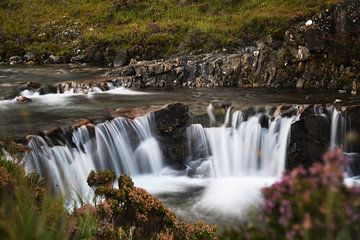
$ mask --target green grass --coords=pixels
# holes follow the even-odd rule
[[[166,56],[171,54],[187,52],[201,48],[207,51],[227,47],[235,47],[241,44],[240,40],[247,42],[268,35],[281,36],[285,29],[293,20],[298,19],[317,11],[338,0],[201,0],[195,1],[187,0],[48,0],[3,0],[0,4],[0,51],[8,56],[19,52],[32,51],[39,54],[47,50],[59,55],[72,54],[79,48],[84,48],[92,43],[104,43],[111,46],[115,49],[127,49],[138,44],[156,51],[156,56]],[[72,38],[56,37],[57,33],[67,29],[74,29],[79,32],[79,36]],[[128,2],[128,7],[116,7],[116,3],[121,6]],[[40,36],[45,32],[47,36]]]

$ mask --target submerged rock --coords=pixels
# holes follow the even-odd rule
[[[154,112],[161,109],[161,107],[155,106],[142,106],[144,107],[126,108],[119,108],[115,110],[111,111],[111,115],[113,118],[120,117],[124,117],[132,119],[134,119],[137,117],[143,116],[152,112]]]

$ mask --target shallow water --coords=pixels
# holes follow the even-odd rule
[[[122,107],[157,106],[176,101],[188,104],[193,113],[204,113],[210,101],[223,101],[231,103],[237,107],[286,103],[290,104],[309,103],[331,103],[337,99],[341,99],[349,103],[355,103],[360,102],[360,98],[344,94],[340,94],[336,91],[309,90],[303,91],[299,90],[259,89],[222,88],[216,89],[187,89],[182,88],[162,89],[148,89],[138,91],[123,89],[117,89],[102,93],[96,93],[87,95],[81,94],[51,94],[44,96],[28,96],[34,100],[30,103],[18,103],[13,100],[0,100],[0,136],[7,137],[20,137],[53,127],[64,125],[70,125],[75,118],[88,118],[92,120],[108,118],[111,110]],[[82,81],[103,78],[108,69],[93,67],[86,67],[65,65],[55,66],[20,66],[14,67],[0,66],[0,99],[4,99],[8,95],[16,91],[20,85],[29,81],[38,82],[44,84],[54,84],[69,81]]]

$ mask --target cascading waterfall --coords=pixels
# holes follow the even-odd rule
[[[220,127],[203,128],[200,124],[191,125],[187,130],[190,159],[189,167],[196,167],[194,176],[211,176],[210,181],[200,199],[195,205],[195,209],[205,213],[210,212],[214,215],[238,218],[242,218],[250,208],[259,206],[262,198],[260,189],[271,184],[275,181],[280,178],[285,170],[286,153],[291,126],[298,118],[298,116],[286,117],[276,116],[272,119],[267,119],[268,125],[262,127],[261,123],[264,119],[263,113],[259,113],[254,116],[246,118],[241,111],[236,111],[231,115],[231,108],[227,108],[224,124]],[[210,118],[214,115],[210,106],[208,109]],[[201,159],[201,164],[190,164],[195,162],[199,162],[199,155]],[[210,174],[203,174],[207,170]]]
[[[159,174],[163,166],[162,154],[158,143],[153,133],[154,123],[154,117],[151,113],[150,115],[137,118],[132,121],[125,118],[119,118],[99,124],[95,128],[95,137],[91,137],[88,128],[84,126],[79,128],[73,132],[72,139],[75,146],[64,145],[60,146],[49,146],[45,139],[39,136],[33,136],[28,145],[32,151],[26,154],[25,159],[26,168],[28,172],[37,172],[42,177],[51,179],[52,186],[55,192],[63,195],[70,194],[70,199],[75,199],[77,195],[85,197],[91,195],[91,191],[86,182],[87,177],[91,170],[109,169],[114,170],[117,175],[124,174],[128,174],[132,176],[146,173]]]
[[[244,176],[255,175],[267,177],[280,177],[285,170],[286,152],[288,140],[290,133],[291,125],[297,118],[297,116],[289,117],[281,117],[279,116],[272,120],[269,119],[269,128],[262,128],[260,122],[261,114],[249,118],[248,120],[244,121],[242,112],[235,112],[232,117],[232,127],[225,127],[227,124],[222,127],[202,129],[201,125],[193,125],[189,127],[188,132],[191,141],[189,141],[190,149],[194,148],[193,145],[198,146],[194,140],[200,137],[201,146],[205,146],[207,141],[206,151],[208,155],[211,151],[210,159],[212,167],[213,177]],[[198,149],[197,154],[200,154]]]
[[[199,123],[189,126],[186,133],[188,141],[189,154],[187,160],[188,168],[186,172],[191,178],[184,176],[182,171],[167,171],[163,163],[162,153],[154,132],[155,126],[153,114],[131,120],[119,118],[96,125],[94,130],[84,126],[73,131],[72,138],[72,143],[58,146],[49,145],[50,139],[45,139],[39,136],[33,136],[28,146],[33,150],[25,156],[26,162],[26,167],[29,172],[35,171],[45,178],[50,178],[54,190],[63,195],[69,194],[69,199],[75,199],[79,195],[86,199],[92,196],[92,191],[88,186],[86,180],[91,170],[111,169],[118,175],[125,173],[132,176],[136,184],[147,189],[155,189],[157,194],[180,191],[184,191],[193,187],[203,187],[205,190],[193,205],[201,212],[214,211],[228,216],[241,217],[249,207],[259,204],[261,200],[260,188],[272,183],[281,176],[285,169],[286,150],[291,128],[291,124],[297,120],[299,116],[285,117],[264,118],[263,112],[247,118],[240,110],[232,114],[232,108],[227,108],[224,124],[218,124],[219,127],[204,128]]]
[[[338,111],[334,108],[332,111],[331,124],[331,130],[330,149],[335,149],[337,146],[337,130],[338,128],[339,120],[341,113],[342,112]]]

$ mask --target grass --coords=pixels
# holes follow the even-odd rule
[[[160,0],[141,1],[137,0],[64,0],[60,1],[48,0],[5,0],[0,11],[0,32],[5,40],[2,51],[7,52],[23,50],[27,51],[42,52],[46,50],[60,55],[73,52],[77,47],[83,47],[92,42],[101,42],[108,43],[119,49],[126,49],[136,45],[150,46],[158,51],[158,55],[167,55],[181,52],[185,52],[201,48],[209,50],[238,45],[240,39],[255,39],[270,34],[275,34],[284,30],[292,20],[302,17],[316,11],[330,3],[337,2],[333,0],[235,0],[221,0],[199,1],[194,2],[190,1]],[[64,38],[59,33],[69,30],[77,30],[80,36]],[[123,6],[125,2],[129,2],[128,6]]]
[[[195,1],[187,0],[60,0],[3,0],[0,4],[0,54],[7,57],[16,54],[23,54],[27,51],[31,51],[37,54],[42,54],[47,51],[59,55],[74,55],[78,49],[83,49],[92,44],[103,44],[111,46],[114,50],[125,50],[137,45],[153,50],[156,57],[202,49],[206,51],[217,49],[235,47],[266,35],[281,36],[287,26],[293,21],[315,12],[338,0],[201,0]],[[64,32],[76,31],[76,35],[70,36]]]

